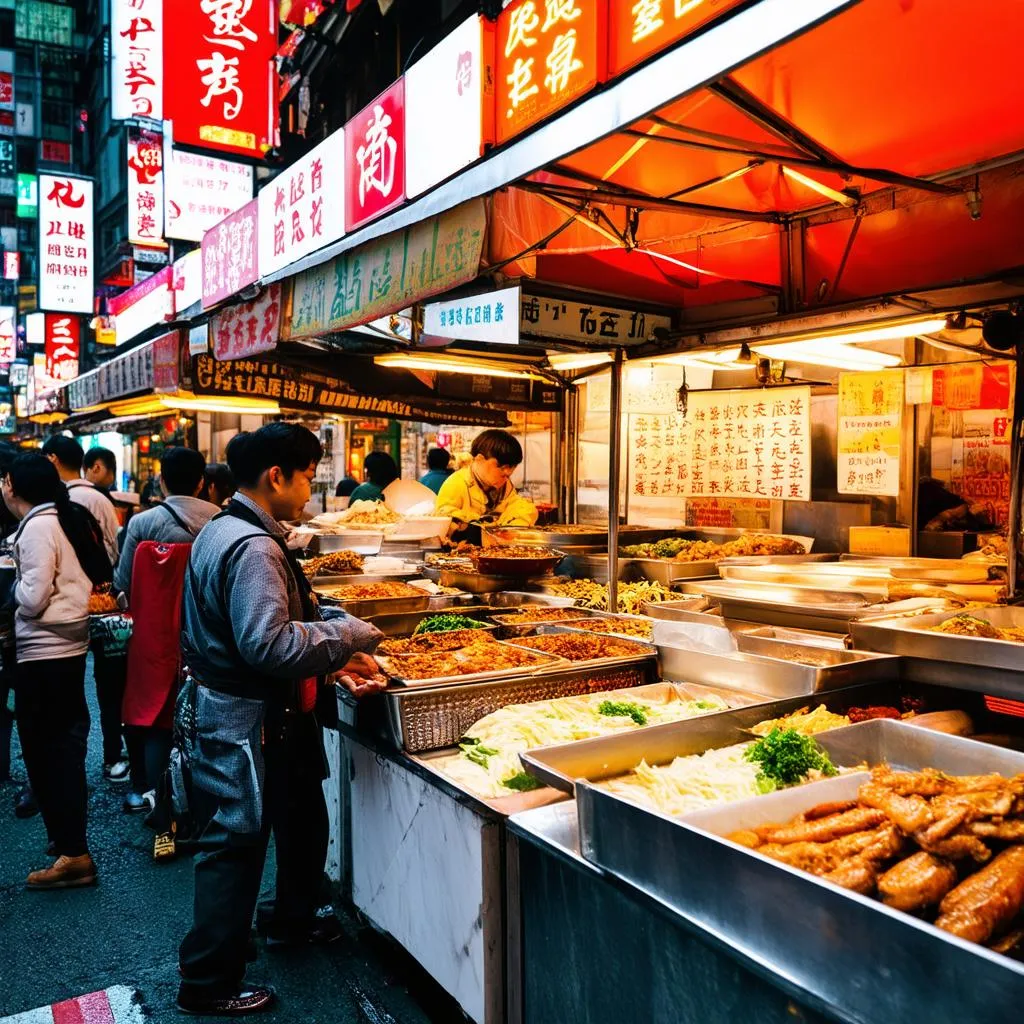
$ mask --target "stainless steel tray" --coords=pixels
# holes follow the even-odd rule
[[[582,661],[572,661],[564,659],[582,671],[587,671],[594,668],[612,665],[627,665],[640,663],[649,659],[654,663],[658,655],[657,648],[651,644],[633,637],[623,639],[636,644],[639,649],[636,654],[601,658]],[[582,632],[568,629],[563,625],[557,624],[539,624],[535,632],[538,636],[558,634],[568,632]],[[529,646],[518,644],[515,639],[508,639],[508,643],[513,646],[519,646],[525,650],[536,650]]]
[[[491,621],[498,625],[502,639],[508,639],[532,635],[542,625],[564,625],[576,620],[580,620],[594,617],[595,611],[580,608],[573,619],[557,619],[546,622],[541,620],[524,623],[515,623],[508,621],[509,616],[514,616],[514,611],[503,614],[492,614]],[[571,607],[571,605],[562,607]]]
[[[409,596],[405,597],[352,600],[340,600],[317,591],[318,598],[321,603],[341,608],[352,616],[363,619],[387,613],[425,612],[431,608],[432,597],[425,593],[420,597]]]
[[[512,676],[520,678],[534,676],[555,670],[567,668],[571,663],[560,657],[541,652],[530,652],[537,655],[538,661],[533,665],[468,674],[422,678],[405,678],[398,674],[397,668],[393,664],[392,659],[386,656],[376,656],[375,660],[386,676],[397,686],[420,689],[435,687],[458,686],[507,678]]]
[[[983,667],[1024,674],[1024,643],[1010,641],[958,636],[931,632],[930,628],[951,618],[958,613],[947,611],[938,613],[896,618],[878,617],[852,623],[851,627],[855,644],[864,649],[924,659]],[[996,627],[1024,627],[1024,607],[995,607],[974,609],[967,613],[989,621]]]
[[[426,618],[443,613],[438,611],[428,611],[427,613],[419,612],[393,613],[372,616],[367,620],[389,637],[399,637],[412,635],[419,624]],[[451,609],[452,613],[472,618],[480,622],[483,632],[494,633],[498,629],[495,625],[487,622],[486,618],[491,612],[491,608],[484,606],[459,606]]]
[[[575,667],[529,677],[521,676],[463,685],[422,689],[417,687],[391,689],[368,705],[358,702],[339,686],[339,705],[343,721],[364,727],[361,720],[364,715],[369,719],[365,727],[378,728],[398,747],[414,752],[454,746],[475,722],[503,706],[546,699],[634,687],[655,682],[655,675],[651,662],[626,666],[612,666],[581,672]],[[372,721],[374,704],[383,711],[382,720]]]
[[[406,572],[389,574],[368,574],[362,573],[348,574],[318,575],[309,579],[315,589],[324,586],[333,586],[351,584],[386,582],[404,582],[422,577],[422,572],[417,569]]]
[[[670,587],[675,581],[710,578],[717,578],[719,574],[718,561],[708,560],[687,562],[670,559],[644,558],[630,559],[640,577]]]
[[[553,576],[541,576],[527,581],[522,577],[502,576],[452,569],[428,569],[424,570],[425,576],[442,586],[453,588],[473,594],[492,593],[510,589],[520,590],[524,585],[541,584],[547,579],[553,579]]]
[[[697,815],[676,819],[650,811],[584,782],[576,789],[582,853],[589,860],[662,903],[666,908],[757,962],[771,962],[772,971],[825,1004],[843,1008],[845,1020],[893,1024],[919,1024],[924,1019],[999,1023],[1019,1019],[1024,980],[1024,965],[942,931],[914,917],[757,854],[694,825]],[[842,759],[888,757],[893,764],[910,769],[932,765],[954,773],[997,770],[1010,775],[1024,770],[1024,756],[960,738],[920,730],[893,722],[871,722],[820,735],[818,740]],[[810,808],[830,786],[826,782],[799,788]],[[766,815],[773,800],[792,796],[785,791],[760,798]],[[738,713],[730,712],[684,724],[703,724]],[[710,811],[699,812],[706,823]]]
[[[679,600],[663,602],[648,603],[643,606],[643,613],[651,618],[684,621],[692,621],[692,615],[705,615],[714,602],[702,596],[695,596]]]
[[[842,714],[850,707],[889,703],[895,699],[890,688],[881,684],[869,684],[829,694],[809,702],[805,696],[778,700],[758,699],[748,694],[747,706],[690,720],[651,726],[644,729],[539,749],[521,756],[525,768],[548,785],[571,794],[580,780],[593,782],[628,774],[643,760],[652,765],[668,764],[674,759],[753,740],[748,730],[758,723],[787,715],[809,705],[823,704],[831,711]],[[728,690],[715,689],[724,696]]]
[[[562,533],[529,527],[483,527],[482,532],[484,546],[495,544],[521,544],[551,547],[601,546],[607,548],[608,526],[596,526],[586,532],[570,532]],[[630,543],[642,543],[651,542],[689,531],[674,529],[624,525],[619,527],[619,537],[628,537]]]

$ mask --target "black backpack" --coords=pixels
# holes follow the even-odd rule
[[[70,505],[73,515],[77,516],[85,528],[86,540],[80,551],[76,546],[76,554],[83,569],[94,586],[101,586],[113,582],[113,567],[108,557],[101,527],[96,519],[88,509],[73,501]]]

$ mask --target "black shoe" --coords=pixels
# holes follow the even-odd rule
[[[318,917],[308,926],[287,926],[282,928],[271,925],[266,929],[266,944],[268,949],[292,947],[306,944],[329,945],[341,939],[344,933],[340,922],[337,917],[332,915],[324,917]]]
[[[241,990],[229,996],[214,998],[193,994],[180,988],[176,1004],[180,1012],[192,1015],[234,1016],[263,1011],[274,1002],[275,994],[271,988],[257,988]]]
[[[30,786],[25,786],[15,797],[14,813],[17,818],[22,819],[30,818],[39,813],[39,807]]]

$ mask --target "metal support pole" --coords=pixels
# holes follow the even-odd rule
[[[622,348],[615,350],[615,361],[611,369],[609,439],[609,497],[608,520],[608,607],[612,613],[618,612],[618,544],[619,496],[621,461],[620,441],[623,357]]]
[[[1024,480],[1021,473],[1024,468],[1024,404],[1024,361],[1018,356],[1015,366],[1014,402],[1011,439],[1011,486],[1007,540],[1008,574],[1008,587],[1011,598],[1017,597],[1020,590],[1021,551],[1019,547],[1022,527],[1021,503],[1024,492]]]

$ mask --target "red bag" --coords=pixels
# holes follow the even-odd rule
[[[125,725],[171,728],[181,669],[180,637],[182,598],[192,543],[168,544],[144,540],[136,546],[132,569],[131,604],[134,626],[127,653],[127,678],[121,719]]]

